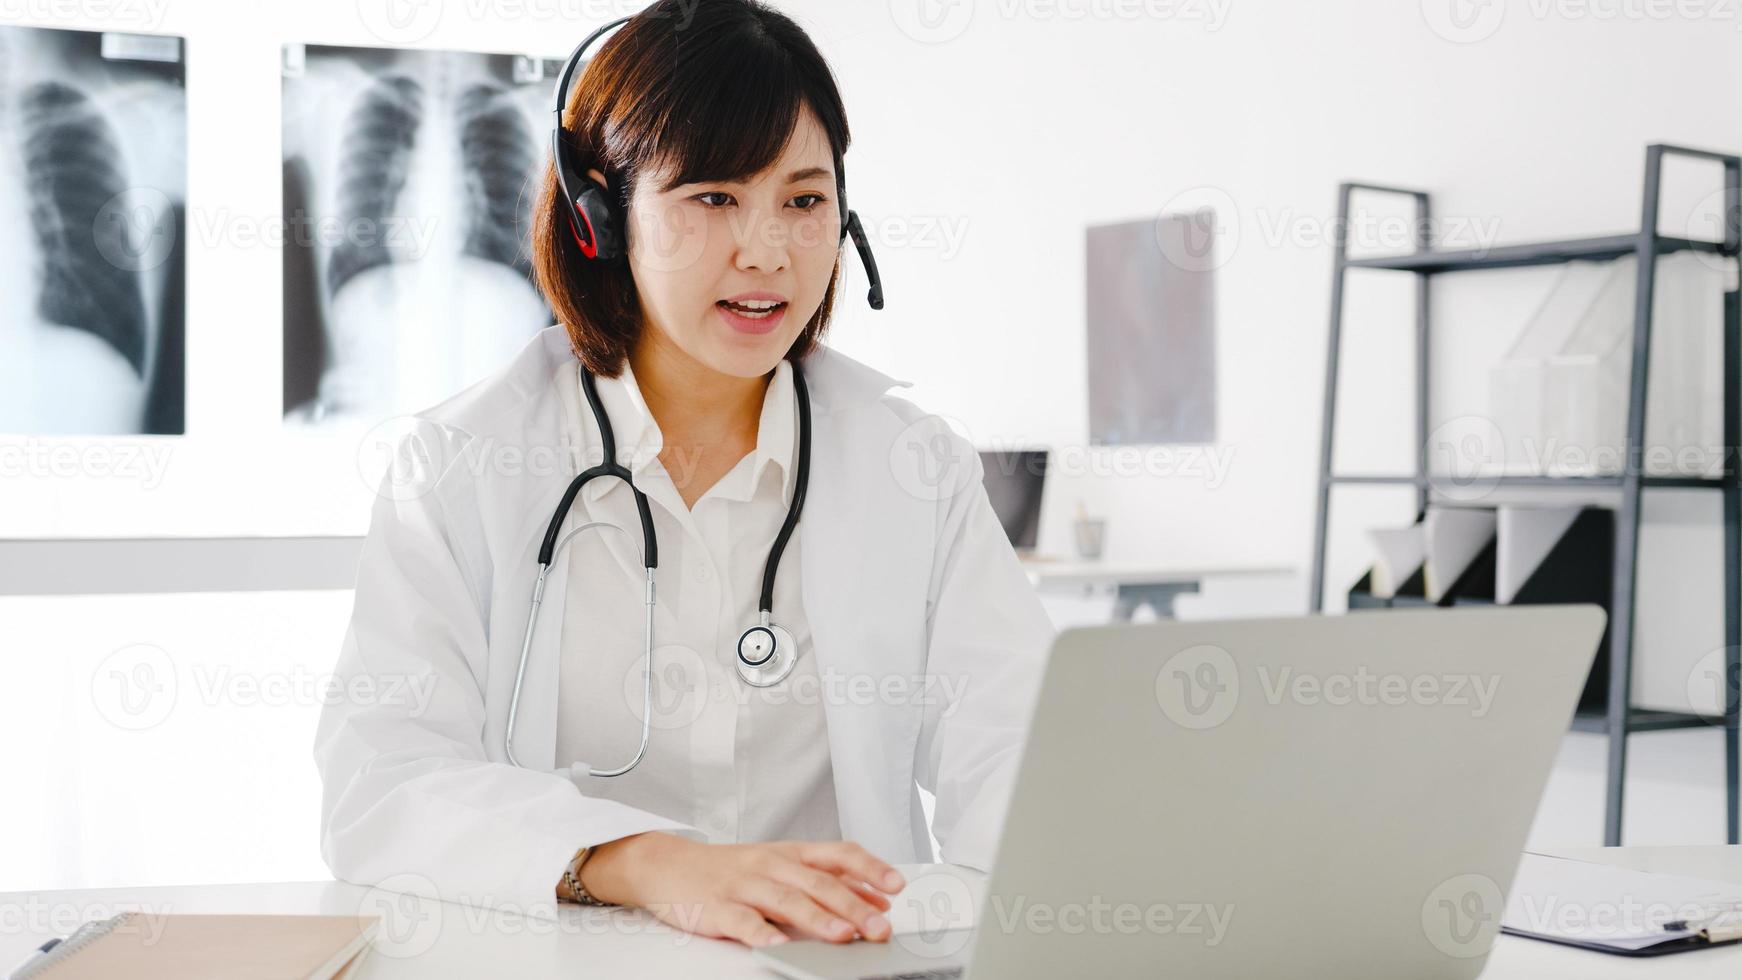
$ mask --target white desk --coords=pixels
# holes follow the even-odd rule
[[[560,907],[555,919],[479,909],[336,882],[308,882],[0,894],[0,969],[10,971],[44,940],[71,930],[79,920],[133,908],[172,913],[380,913],[384,919],[374,950],[359,979],[449,976],[706,978],[766,980],[773,976],[751,963],[749,950],[734,943],[701,938],[666,927],[639,910]],[[1482,976],[1486,980],[1609,980],[1646,977],[1661,980],[1742,976],[1742,945],[1644,960],[1627,958],[1502,935]],[[1562,849],[1553,853],[1589,860],[1600,859],[1638,869],[1742,882],[1742,845],[1668,848]],[[902,867],[913,887],[949,888],[949,876],[957,876],[977,892],[980,875],[966,869],[934,865]],[[904,918],[891,914],[899,930]]]
[[[1213,578],[1271,576],[1292,576],[1296,569],[1283,566],[1172,567],[1140,564],[1050,559],[1042,557],[1030,557],[1023,560],[1023,566],[1031,582],[1040,590],[1072,589],[1086,592],[1110,588],[1117,594],[1113,619],[1128,622],[1140,606],[1150,605],[1158,617],[1168,618],[1173,615],[1175,597],[1198,592],[1203,580]]]

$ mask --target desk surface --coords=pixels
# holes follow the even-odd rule
[[[264,884],[102,889],[0,894],[0,969],[10,971],[44,940],[70,932],[79,921],[131,909],[173,913],[381,914],[384,918],[375,948],[358,980],[438,976],[576,977],[583,976],[768,980],[773,976],[752,963],[747,949],[734,943],[702,938],[667,927],[640,910],[557,907],[555,918],[457,905],[338,882],[297,882]],[[1656,980],[1742,976],[1742,945],[1645,960],[1626,958],[1503,935],[1498,941],[1482,980],[1570,978],[1597,980],[1650,977]],[[1558,849],[1550,853],[1651,871],[1742,882],[1742,846]],[[978,891],[981,876],[970,870],[941,865],[903,866],[912,888],[947,888],[954,877]],[[892,922],[901,931],[904,919],[892,910]]]
[[[1214,566],[1192,567],[1123,562],[1070,560],[1033,557],[1023,559],[1022,566],[1032,582],[1038,585],[1152,585],[1189,584],[1215,578],[1294,575],[1297,570],[1287,566]]]

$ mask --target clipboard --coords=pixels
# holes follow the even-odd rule
[[[1629,957],[1658,956],[1742,943],[1742,884],[1652,873],[1526,852],[1516,873],[1500,928],[1503,933]]]

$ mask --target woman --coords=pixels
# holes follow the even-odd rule
[[[502,372],[419,415],[373,513],[337,680],[344,694],[323,713],[315,751],[324,782],[323,853],[336,876],[354,881],[428,881],[445,899],[530,905],[558,898],[641,906],[678,928],[759,946],[798,935],[836,941],[888,938],[888,897],[904,886],[891,864],[934,859],[917,790],[936,793],[932,830],[947,861],[988,869],[1051,629],[985,497],[977,454],[942,422],[887,392],[897,382],[822,345],[839,272],[844,213],[836,178],[849,141],[844,111],[826,63],[795,23],[752,0],[665,1],[637,15],[598,49],[562,115],[572,161],[622,212],[580,219],[548,172],[532,242],[538,278],[559,317]],[[561,527],[575,536],[551,555],[542,623],[526,637],[547,525],[579,473],[611,455],[634,477],[586,481]],[[737,662],[770,621],[786,666],[773,680]],[[651,692],[643,670],[647,596],[653,607]],[[625,255],[610,260],[606,222],[621,219]],[[642,520],[652,524],[658,556],[643,555]],[[616,435],[609,455],[595,409]]]

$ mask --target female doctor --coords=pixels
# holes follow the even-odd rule
[[[947,861],[988,870],[1052,629],[988,503],[977,453],[938,418],[887,392],[900,383],[823,345],[847,237],[871,258],[843,199],[847,120],[828,66],[797,24],[753,0],[660,1],[597,46],[584,72],[558,83],[561,128],[531,237],[537,280],[559,318],[499,373],[413,418],[374,506],[337,675],[343,693],[322,712],[314,751],[323,782],[322,853],[336,876],[363,884],[416,882],[450,900],[535,906],[561,900],[640,906],[679,929],[759,945],[798,937],[886,940],[889,897],[905,885],[891,863],[934,861],[918,789],[936,794],[931,828]]]

